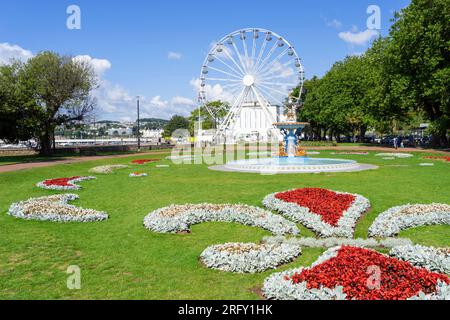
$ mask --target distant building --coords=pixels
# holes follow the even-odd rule
[[[146,129],[144,130],[140,130],[142,139],[143,138],[156,139],[162,138],[162,135],[164,130],[159,129],[157,130],[152,130]]]
[[[111,128],[106,131],[109,137],[110,136],[129,136],[133,135],[133,129],[131,128]]]

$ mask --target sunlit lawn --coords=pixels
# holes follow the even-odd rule
[[[374,151],[368,156],[349,155],[343,156],[321,152],[320,157],[355,159],[361,162],[379,165],[379,170],[349,173],[309,174],[264,176],[256,174],[228,173],[209,170],[206,165],[174,165],[165,160],[157,164],[170,164],[170,168],[155,168],[156,164],[145,165],[137,170],[150,173],[148,178],[132,179],[127,176],[137,167],[116,172],[112,175],[98,176],[97,180],[82,182],[83,190],[74,192],[82,197],[73,204],[108,212],[111,218],[105,222],[82,224],[64,224],[16,220],[6,214],[11,203],[31,197],[49,195],[57,192],[36,188],[35,184],[43,179],[87,174],[90,167],[105,164],[126,164],[140,156],[64,165],[0,174],[0,298],[39,299],[125,298],[140,299],[259,299],[251,289],[262,285],[264,279],[275,270],[255,275],[239,275],[210,270],[200,265],[197,257],[209,245],[233,241],[258,241],[270,233],[260,229],[227,223],[206,223],[192,227],[192,233],[187,235],[155,234],[142,227],[143,217],[154,209],[172,204],[209,202],[218,203],[242,203],[259,206],[264,196],[272,192],[307,186],[321,187],[361,194],[372,202],[372,210],[358,223],[356,237],[366,237],[367,229],[378,214],[392,206],[410,203],[450,202],[450,164],[438,161],[422,160],[423,153],[416,153],[413,159],[384,160],[374,156]],[[450,226],[431,226],[404,231],[401,235],[421,244],[450,247]],[[66,270],[69,265],[78,265],[81,269],[81,290],[69,290],[66,286]],[[281,270],[312,263],[324,249],[304,249],[301,257]],[[313,236],[312,232],[301,226],[302,236]],[[434,162],[434,167],[419,167],[420,162]],[[166,156],[158,154],[151,158]]]

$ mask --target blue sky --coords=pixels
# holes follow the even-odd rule
[[[43,50],[50,50],[75,56],[83,55],[95,63],[101,80],[101,88],[96,92],[99,102],[99,119],[134,119],[134,97],[141,94],[144,115],[167,118],[176,113],[187,114],[196,104],[196,93],[191,81],[199,77],[201,65],[213,42],[225,35],[240,28],[257,27],[273,30],[283,36],[294,45],[303,61],[307,78],[317,75],[322,76],[335,61],[342,59],[347,55],[365,52],[372,38],[365,40],[364,33],[368,16],[366,10],[369,5],[378,5],[381,9],[381,35],[387,35],[393,13],[408,5],[409,0],[354,0],[338,1],[330,0],[226,1],[147,1],[143,0],[115,1],[98,0],[82,1],[48,0],[32,1],[16,0],[0,2],[0,63],[12,57],[25,59]],[[67,7],[73,4],[81,8],[81,30],[70,30],[66,28]]]

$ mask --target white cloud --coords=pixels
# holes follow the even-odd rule
[[[104,72],[110,69],[112,65],[111,65],[110,61],[109,61],[105,59],[99,59],[93,58],[88,55],[79,55],[72,58],[76,61],[80,61],[90,63],[95,73],[99,76],[103,75]]]
[[[112,83],[105,79],[104,75],[106,71],[112,68],[110,60],[94,58],[89,55],[79,55],[72,58],[76,60],[89,62],[92,66],[99,78],[99,87],[92,92],[92,96],[97,99],[97,107],[96,109],[97,119],[119,120],[126,121],[133,121],[137,117],[136,102],[136,96],[130,93],[127,89],[120,85]],[[176,96],[168,100],[163,99],[159,94],[149,99],[144,96],[140,96],[141,117],[151,117],[168,119],[175,114],[186,116],[196,107],[196,103],[192,100],[186,97]],[[16,59],[21,61],[25,61],[33,57],[33,53],[17,45],[13,45],[8,43],[0,43],[0,65],[10,63],[10,59]],[[181,54],[173,53],[176,57],[181,58]]]
[[[196,103],[191,99],[179,96],[176,96],[172,98],[171,103],[174,105],[179,105],[192,106],[196,106]]]
[[[182,58],[182,54],[180,53],[170,51],[168,54],[168,59],[171,60],[180,60]]]
[[[341,39],[350,44],[363,46],[368,44],[370,40],[371,40],[379,35],[379,31],[373,30],[368,29],[360,32],[354,31],[355,29],[354,27],[353,30],[351,31],[344,32],[340,32],[338,35]]]
[[[21,48],[20,46],[7,43],[0,43],[0,65],[9,63],[14,59],[21,61],[25,61],[32,57],[33,57],[33,55],[31,51]]]
[[[337,29],[340,29],[342,26],[343,25],[342,22],[336,19],[328,20],[326,17],[322,16],[322,18],[325,22],[327,26]]]

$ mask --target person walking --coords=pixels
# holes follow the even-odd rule
[[[394,147],[397,151],[398,149],[398,138],[396,137],[394,137],[393,141]]]

